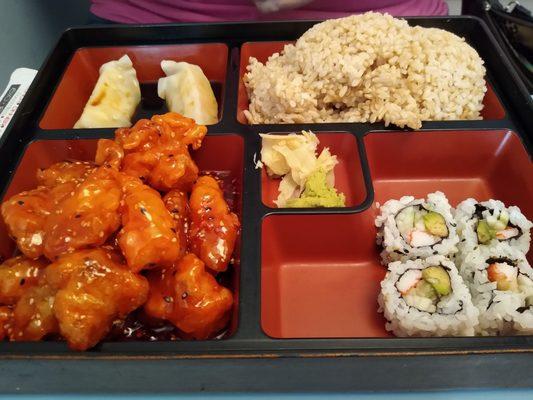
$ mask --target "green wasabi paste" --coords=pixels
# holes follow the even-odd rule
[[[310,175],[305,183],[304,190],[299,198],[287,200],[286,207],[295,208],[328,207],[345,207],[345,195],[339,192],[327,183],[327,176],[323,169],[318,169]]]

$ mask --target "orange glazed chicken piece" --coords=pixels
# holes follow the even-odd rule
[[[139,178],[154,188],[164,192],[173,189],[189,190],[198,175],[198,168],[190,156],[188,149],[189,144],[195,149],[199,148],[207,130],[205,126],[196,125],[194,120],[187,118],[175,113],[170,113],[160,116],[155,116],[150,120],[140,120],[131,128],[123,128],[116,131],[115,140],[123,149],[125,154],[122,171],[127,174]]]
[[[40,340],[49,334],[58,333],[58,328],[57,321],[54,315],[54,296],[56,291],[44,282],[40,282],[38,286],[34,286],[27,289],[18,301],[14,309],[12,327],[8,332],[11,340],[18,341],[36,341]]]
[[[60,334],[66,338],[70,347],[76,350],[83,350],[93,347],[108,333],[114,320],[121,319],[144,303],[148,294],[148,284],[145,278],[132,272],[124,265],[117,262],[118,257],[111,252],[103,249],[95,249],[81,251],[61,257],[47,269],[47,278],[50,284],[60,286],[55,297],[54,308],[54,313],[59,323]]]
[[[162,115],[155,115],[149,120],[145,119],[139,120],[132,128],[121,128],[116,131],[115,139],[122,147],[126,153],[134,151],[142,151],[150,149],[157,145],[179,143],[186,146],[191,144],[194,150],[199,148],[207,132],[207,128],[202,125],[197,125],[193,119],[185,117],[177,113],[170,112]]]
[[[113,140],[107,139],[100,139],[97,144],[97,148],[95,158],[95,163],[100,166],[108,165],[115,169],[119,170],[121,166],[124,156],[124,152],[121,146]]]
[[[147,301],[144,306],[144,310],[147,315],[153,318],[164,320],[169,320],[172,316],[174,308],[174,281],[175,267],[169,267],[167,268],[161,268],[148,271],[146,277],[149,283],[149,293]]]
[[[159,125],[148,119],[141,119],[134,124],[131,128],[120,128],[115,131],[115,142],[123,148],[125,154],[133,152],[140,152],[148,150],[154,147],[158,143],[162,133]]]
[[[110,168],[100,167],[89,175],[86,180],[82,183],[66,198],[55,207],[54,211],[46,220],[44,239],[44,253],[50,260],[54,260],[59,255],[80,249],[104,244],[109,236],[120,227],[120,216],[118,211],[122,194],[120,184],[116,176],[116,172]]]
[[[39,185],[50,187],[53,187],[63,183],[70,182],[80,183],[96,168],[94,164],[90,162],[74,161],[70,161],[66,161],[58,162],[47,168],[38,170],[36,176]]]
[[[150,293],[144,308],[147,315],[156,318],[168,320],[181,330],[193,338],[198,339],[206,339],[217,333],[225,327],[229,318],[229,312],[233,303],[233,297],[230,290],[220,285],[212,275],[206,271],[204,263],[193,254],[186,254],[176,266],[176,270],[155,270],[149,272],[148,277],[150,284]]]
[[[171,112],[161,115],[154,115],[151,120],[162,127],[162,139],[168,141],[173,142],[176,140],[185,145],[191,145],[194,150],[199,149],[207,132],[207,128],[203,125],[197,125],[193,119],[185,117],[175,112]]]
[[[233,296],[230,290],[220,285],[212,275],[206,271],[204,263],[193,254],[186,254],[178,264],[174,278],[174,294],[172,299],[174,303],[174,309],[170,321],[181,330],[196,339],[206,339],[215,334],[225,327],[229,319],[229,312],[233,303]]]
[[[143,184],[137,179],[131,177],[123,176],[123,183],[124,196],[122,210],[121,208],[123,226],[118,235],[118,243],[130,269],[135,272],[160,266],[170,266],[180,258],[180,244],[174,225],[174,221],[158,192]]]
[[[127,174],[138,178],[145,182],[155,189],[165,192],[172,189],[189,190],[192,185],[198,177],[199,169],[192,159],[186,147],[178,144],[166,147],[159,146],[147,151],[127,154],[124,159],[122,171]]]
[[[157,148],[158,154],[158,161],[153,167],[149,175],[148,182],[151,186],[164,192],[174,189],[189,191],[192,186],[198,177],[199,169],[196,164],[192,159],[186,146],[172,146],[163,148],[161,147]]]
[[[12,330],[11,325],[12,324],[13,312],[11,308],[7,306],[0,306],[0,341],[5,339],[9,335],[9,331]]]
[[[12,197],[7,201],[3,203],[1,208],[2,216],[7,227],[10,237],[16,241],[18,247],[23,254],[30,258],[39,258],[43,253],[44,228],[47,216],[52,212],[54,204],[50,200],[50,189],[42,187],[30,191],[22,192]]]
[[[180,245],[180,257],[184,255],[187,250],[188,244],[188,239],[187,235],[189,226],[189,207],[187,195],[186,193],[178,190],[172,190],[166,194],[163,198],[164,203],[167,209],[170,213],[174,221],[175,229],[176,229]]]
[[[224,198],[223,193],[216,180],[209,176],[201,176],[194,185],[190,198],[190,214],[191,222],[189,230],[189,238],[191,251],[199,256],[209,269],[218,272],[225,271],[232,256],[240,224],[237,216],[231,212]]]
[[[10,237],[15,240],[20,251],[26,256],[30,258],[36,259],[43,255],[45,227],[46,220],[56,206],[58,202],[60,202],[74,190],[76,183],[72,182],[60,184],[52,188],[40,187],[33,190],[22,192],[12,197],[7,201],[2,204],[1,210],[2,216],[7,227]]]
[[[7,305],[11,305],[15,304],[29,287],[34,286],[38,283],[41,273],[48,264],[43,260],[32,260],[22,256],[18,256],[5,261],[0,266],[0,304]]]

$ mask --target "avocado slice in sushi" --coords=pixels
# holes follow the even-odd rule
[[[440,214],[434,211],[430,211],[423,216],[424,225],[427,231],[433,235],[440,237],[448,237],[448,229],[444,217]]]
[[[478,242],[482,244],[486,244],[492,240],[494,238],[493,233],[489,225],[485,220],[481,220],[478,224],[476,230],[477,232]]]
[[[443,267],[439,266],[430,266],[422,271],[422,276],[424,280],[430,284],[439,296],[445,296],[451,293],[451,283],[449,275]]]
[[[437,292],[432,284],[431,284],[425,280],[420,280],[412,290],[410,293],[411,294],[421,297],[429,299],[432,301],[436,301],[439,297]]]

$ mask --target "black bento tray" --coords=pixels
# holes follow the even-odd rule
[[[339,214],[360,212],[372,204],[374,195],[363,138],[370,131],[398,131],[397,127],[385,127],[382,123],[349,124],[245,125],[236,120],[239,71],[239,48],[244,42],[295,40],[316,22],[298,22],[80,27],[67,30],[45,62],[1,141],[0,186],[4,192],[26,146],[36,139],[88,139],[113,136],[114,129],[46,130],[39,128],[39,121],[73,53],[81,47],[197,43],[213,42],[226,44],[229,49],[222,117],[218,124],[210,126],[208,135],[238,134],[244,141],[244,157],[241,256],[238,327],[232,336],[224,340],[156,342],[106,342],[85,353],[70,352],[64,342],[38,342],[32,343],[0,342],[0,392],[35,393],[122,393],[126,392],[151,393],[206,391],[280,392],[284,391],[417,390],[492,387],[532,387],[530,368],[533,362],[533,337],[413,338],[272,339],[262,331],[260,302],[261,240],[261,224],[264,216],[278,214]],[[302,129],[329,132],[348,132],[356,137],[367,195],[361,203],[351,208],[300,210],[274,209],[264,206],[261,200],[261,172],[253,167],[254,156],[260,153],[259,132],[296,132]],[[424,122],[422,131],[449,130],[512,130],[519,135],[529,154],[533,154],[533,110],[531,100],[486,26],[480,19],[466,16],[440,18],[408,18],[410,24],[442,28],[465,37],[485,61],[488,79],[505,110],[505,117],[499,120]]]

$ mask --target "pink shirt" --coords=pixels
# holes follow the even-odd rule
[[[316,0],[300,8],[292,10],[285,10],[273,13],[261,13],[251,0],[92,0],[91,12],[99,17],[110,20],[123,23],[157,23],[180,22],[204,22],[227,21],[301,19],[321,19],[338,17],[372,10],[389,13],[395,16],[438,15],[446,15],[449,10],[444,0]]]

